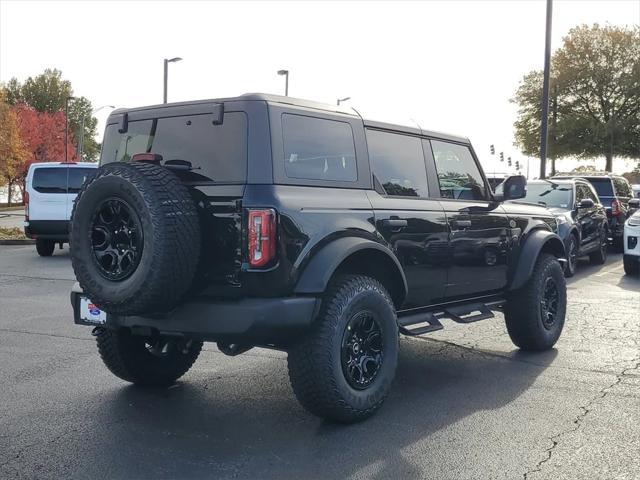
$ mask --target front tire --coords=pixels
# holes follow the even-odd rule
[[[565,277],[569,278],[574,276],[576,271],[578,254],[578,247],[579,243],[576,235],[571,234],[566,248],[567,254],[567,264],[564,273]]]
[[[636,275],[640,274],[640,261],[637,256],[627,255],[623,255],[623,262],[625,274],[630,275]]]
[[[524,350],[540,351],[552,348],[558,340],[564,326],[566,310],[566,284],[564,275],[559,262],[554,256],[542,253],[538,258],[531,276],[527,283],[521,288],[513,292],[508,299],[505,309],[505,319],[508,332],[514,344]]]
[[[191,340],[177,339],[160,336],[149,337],[132,335],[128,329],[113,330],[107,329],[101,329],[96,336],[98,349],[103,362],[112,373],[123,380],[142,386],[167,386],[172,384],[189,370],[199,355],[202,348],[202,342]]]
[[[309,333],[298,343],[291,348],[288,355],[288,367],[291,384],[298,401],[310,412],[326,420],[348,423],[362,420],[370,416],[380,408],[389,392],[396,371],[398,352],[398,328],[394,306],[389,294],[379,281],[369,277],[360,275],[341,275],[332,281],[325,295],[319,315]]]
[[[40,256],[47,257],[52,256],[55,248],[55,242],[52,240],[36,239],[36,248],[37,252]]]
[[[607,255],[608,243],[607,239],[609,234],[605,232],[601,239],[601,243],[597,250],[589,255],[590,259],[590,263],[594,265],[601,265],[605,263],[607,259]]]

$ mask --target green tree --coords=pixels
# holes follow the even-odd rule
[[[563,45],[553,54],[551,70],[549,137],[548,156],[551,160],[551,172],[555,173],[555,159],[565,157],[592,158],[602,156],[606,158],[606,170],[611,172],[613,156],[640,158],[640,27],[629,28],[608,26],[602,27],[596,24],[592,26],[585,25],[573,28],[563,40]],[[539,156],[541,115],[542,71],[533,71],[524,76],[511,102],[518,104],[518,117],[515,123],[515,143],[525,155]]]
[[[43,74],[27,78],[22,84],[14,77],[6,84],[7,102],[12,105],[24,103],[41,112],[54,113],[60,111],[64,111],[66,99],[74,95],[71,82],[62,78],[62,72],[56,69],[46,69]],[[97,119],[91,115],[92,109],[92,103],[85,97],[78,97],[69,101],[69,130],[74,133],[77,139],[84,138],[83,160],[90,161],[96,161],[101,146],[95,141],[97,130]]]

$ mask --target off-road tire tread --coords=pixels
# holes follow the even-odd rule
[[[173,173],[164,167],[148,163],[113,163],[99,169],[97,174],[81,188],[72,211],[71,230],[72,264],[80,285],[92,300],[108,312],[127,315],[140,314],[169,310],[176,305],[191,285],[199,262],[201,245],[201,237],[199,219],[195,205],[187,189]],[[116,301],[101,298],[95,287],[96,283],[83,264],[92,258],[77,258],[73,253],[73,245],[84,233],[73,227],[75,214],[84,194],[98,179],[110,175],[120,176],[130,182],[138,191],[148,206],[155,206],[161,210],[161,215],[151,215],[153,227],[154,257],[147,275],[147,281],[134,291],[130,291],[126,297]]]
[[[148,361],[143,361],[138,357],[134,356],[132,349],[132,337],[124,328],[118,331],[110,329],[102,329],[96,333],[97,345],[100,356],[107,367],[112,373],[123,380],[142,386],[166,386],[172,384],[190,369],[200,354],[203,344],[202,342],[192,341],[189,350],[186,354],[178,354],[169,359],[160,359],[149,356]],[[158,360],[169,360],[163,362]]]
[[[550,344],[548,340],[544,335],[544,329],[539,318],[540,291],[538,279],[542,276],[546,277],[551,272],[555,270],[557,283],[562,282],[557,285],[565,299],[561,318],[560,333],[564,324],[566,312],[566,285],[564,281],[564,273],[558,261],[553,255],[542,253],[537,260],[531,277],[524,286],[509,295],[505,308],[505,320],[509,335],[515,345],[524,350],[538,351],[547,350],[553,347],[559,336]]]
[[[342,311],[349,303],[349,299],[354,297],[359,291],[377,291],[392,307],[395,322],[395,312],[392,299],[387,291],[379,281],[363,275],[346,274],[337,276],[326,290],[318,317],[310,332],[288,352],[288,368],[291,384],[295,395],[304,408],[315,415],[335,422],[348,423],[364,420],[381,407],[389,392],[392,379],[385,383],[381,391],[371,393],[376,396],[367,408],[356,408],[345,401],[340,392],[333,373],[332,363],[341,359],[331,359],[331,342]],[[394,361],[394,359],[385,359],[385,361]]]

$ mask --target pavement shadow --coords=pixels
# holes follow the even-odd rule
[[[618,282],[618,286],[623,289],[638,293],[638,299],[640,302],[640,276],[634,275],[636,276],[623,274]]]
[[[165,390],[148,390],[125,385],[90,400],[99,413],[86,420],[96,426],[89,428],[77,439],[80,459],[76,466],[83,476],[101,475],[108,477],[147,478],[155,477],[188,478],[344,478],[352,475],[370,478],[409,478],[430,476],[403,457],[402,449],[424,439],[470,415],[483,411],[499,409],[520,396],[555,359],[556,350],[538,354],[529,354],[517,351],[493,353],[468,349],[440,342],[407,340],[402,342],[398,371],[390,396],[377,416],[357,425],[335,425],[318,419],[303,411],[294,398],[286,377],[286,365],[283,358],[247,357],[246,361],[231,359],[232,365],[213,372],[197,370],[176,386]],[[233,362],[237,362],[238,372],[233,373]],[[521,424],[504,427],[521,429]]]

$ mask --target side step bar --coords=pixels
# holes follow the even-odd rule
[[[506,301],[500,299],[489,302],[478,302],[447,306],[443,306],[438,309],[401,316],[397,319],[400,332],[405,335],[416,336],[444,329],[440,319],[449,319],[464,324],[495,317],[492,310],[500,310]]]

